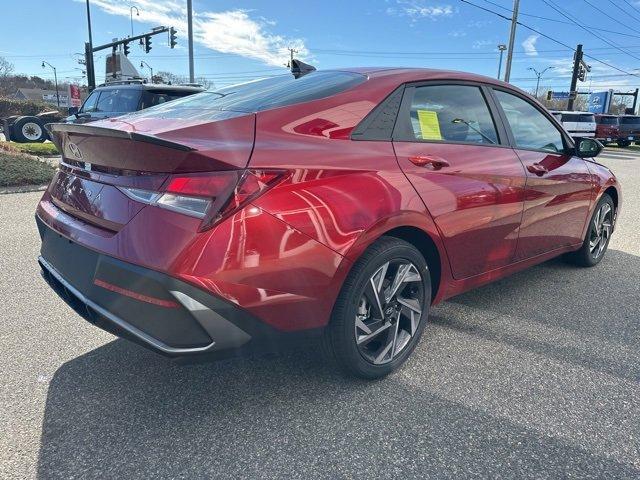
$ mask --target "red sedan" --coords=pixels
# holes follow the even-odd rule
[[[125,116],[88,125],[51,124],[50,131],[63,156],[60,168],[39,204],[36,217],[42,241],[40,264],[50,285],[86,319],[107,330],[169,356],[203,355],[223,356],[265,349],[308,335],[320,335],[328,353],[347,371],[366,378],[381,377],[402,365],[415,348],[427,321],[431,304],[560,255],[581,266],[594,266],[603,258],[621,206],[621,190],[612,171],[593,160],[603,147],[593,139],[572,139],[540,104],[513,86],[485,77],[464,73],[417,69],[355,69],[313,72],[299,78],[283,76],[202,93]]]

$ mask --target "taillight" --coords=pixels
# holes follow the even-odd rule
[[[203,219],[200,230],[208,229],[227,216],[232,214],[276,184],[285,178],[287,172],[282,170],[254,170],[250,169],[207,173],[176,175],[171,175],[161,192],[156,192],[124,187],[119,187],[121,191],[134,200],[199,218]]]

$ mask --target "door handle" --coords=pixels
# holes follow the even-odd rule
[[[534,163],[528,166],[527,165],[527,170],[532,173],[533,173],[538,176],[541,176],[547,173],[548,173],[548,169],[545,166],[538,163]]]
[[[421,167],[431,166],[435,170],[439,170],[444,167],[449,167],[450,163],[444,159],[440,157],[432,155],[420,155],[416,156],[411,156],[407,158],[415,165]]]

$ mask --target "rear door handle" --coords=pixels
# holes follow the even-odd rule
[[[411,161],[414,165],[422,167],[431,166],[435,170],[439,170],[442,168],[451,166],[449,162],[442,158],[434,155],[420,155],[416,156],[411,156],[407,158]]]
[[[536,174],[537,176],[541,176],[547,173],[548,173],[548,169],[545,166],[538,163],[535,163],[528,166],[527,165],[527,170],[532,173]]]

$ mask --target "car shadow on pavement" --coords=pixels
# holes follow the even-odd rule
[[[434,390],[406,382],[402,372],[375,383],[344,378],[318,360],[315,350],[302,349],[274,357],[229,360],[208,364],[181,366],[124,340],[116,340],[62,365],[50,382],[44,415],[37,474],[39,478],[227,478],[462,477],[550,477],[637,478],[639,471],[631,465],[580,447],[566,439],[512,422],[490,408],[472,408],[438,394]],[[472,335],[488,336],[543,354],[628,377],[638,372],[625,372],[621,365],[592,362],[575,352],[497,335],[475,319],[467,326],[462,319],[447,321],[447,308],[469,310],[477,307],[503,313],[528,314],[541,325],[563,323],[567,331],[579,331],[586,324],[585,336],[623,344],[629,341],[621,332],[605,333],[588,317],[583,324],[578,316],[588,307],[577,304],[583,297],[572,291],[584,284],[589,298],[604,296],[608,305],[595,308],[595,315],[609,312],[599,320],[619,329],[632,319],[615,318],[616,294],[629,295],[632,287],[615,283],[637,281],[640,258],[612,250],[598,269],[580,270],[552,262],[457,298],[437,311],[435,327],[469,330]],[[539,300],[552,293],[555,301],[541,308],[517,296],[532,291]],[[635,273],[625,280],[620,270],[611,278],[620,263]],[[569,315],[557,315],[560,309],[568,310]]]

